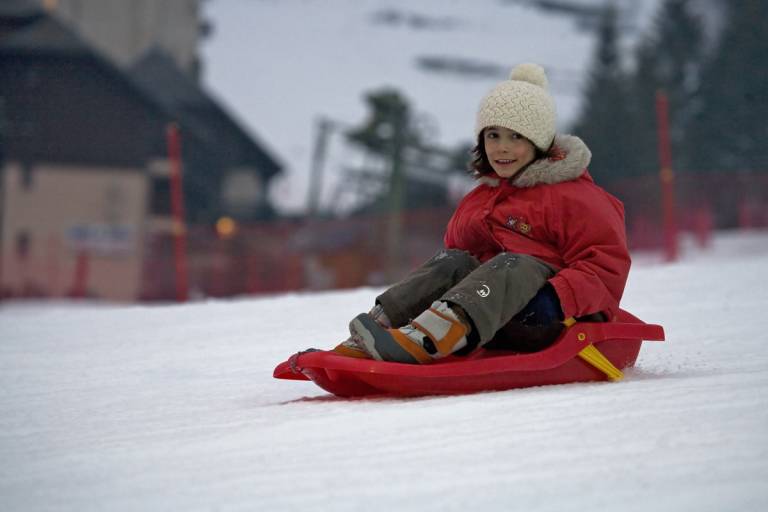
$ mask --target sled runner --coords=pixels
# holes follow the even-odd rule
[[[386,395],[409,396],[469,393],[553,384],[607,380],[619,380],[624,377],[621,369],[634,366],[643,340],[663,341],[664,329],[658,325],[647,324],[622,309],[617,322],[595,323],[576,323],[567,328],[553,345],[539,352],[527,353],[479,349],[467,356],[450,356],[428,365],[415,365],[346,357],[330,351],[306,351],[295,354],[275,368],[273,376],[279,379],[310,380],[325,390],[342,397],[356,397],[370,395]]]

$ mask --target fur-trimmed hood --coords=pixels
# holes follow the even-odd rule
[[[581,176],[591,161],[591,151],[581,139],[572,135],[556,135],[553,145],[546,156],[533,162],[512,180],[512,184],[517,187],[524,188],[531,187],[542,184],[553,184],[573,180]],[[492,186],[498,186],[501,179],[494,176],[483,176],[477,181]]]

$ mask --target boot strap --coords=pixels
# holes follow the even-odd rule
[[[437,301],[428,309],[412,321],[411,325],[426,335],[435,345],[438,351],[442,355],[448,355],[463,347],[466,343],[467,326],[463,324],[455,313],[450,309],[446,303]]]

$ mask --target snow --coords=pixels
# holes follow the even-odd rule
[[[558,108],[560,130],[566,130],[578,113],[581,90],[592,55],[595,34],[580,27],[573,19],[537,9],[525,1],[483,0],[257,0],[217,0],[205,3],[205,17],[211,21],[215,31],[202,47],[204,85],[243,125],[283,163],[287,171],[270,192],[274,204],[284,212],[304,211],[317,121],[324,116],[345,126],[361,124],[366,116],[365,93],[394,86],[409,100],[433,142],[449,147],[472,141],[475,113],[482,97],[518,62],[540,62],[549,72],[550,88]],[[450,56],[499,67],[500,76],[460,77],[455,74],[425,72],[417,66],[417,58]],[[342,168],[356,158],[349,148],[340,147],[340,129],[331,140],[321,204],[332,204],[334,191],[344,179]],[[622,2],[637,29],[624,34],[623,43],[629,47],[648,26],[659,0],[626,0]],[[373,22],[379,15],[399,12],[403,22],[387,24]],[[430,23],[427,28],[415,30],[407,20],[422,19]],[[600,0],[585,0],[577,3],[604,3]]]
[[[328,348],[344,336],[347,320],[368,307],[379,289],[364,289],[153,306],[76,303],[4,302],[0,314],[0,510],[191,510],[367,510],[499,510],[566,511],[570,510],[675,511],[762,510],[768,502],[768,353],[766,347],[768,232],[720,233],[706,252],[687,244],[680,263],[658,264],[643,254],[636,258],[623,306],[644,320],[665,325],[666,343],[645,342],[637,365],[622,382],[562,385],[449,397],[349,400],[333,397],[310,383],[272,379],[273,367],[295,351],[311,346]]]

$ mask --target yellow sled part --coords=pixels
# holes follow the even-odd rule
[[[578,356],[591,365],[601,371],[612,381],[617,381],[624,378],[623,372],[611,363],[595,346],[590,344],[578,353]]]
[[[602,372],[612,381],[617,381],[623,379],[623,372],[611,363],[594,345],[590,344],[577,354],[581,359]],[[566,328],[570,328],[577,323],[575,317],[570,317],[562,321]],[[578,339],[583,341],[586,337],[584,333],[578,333]]]

